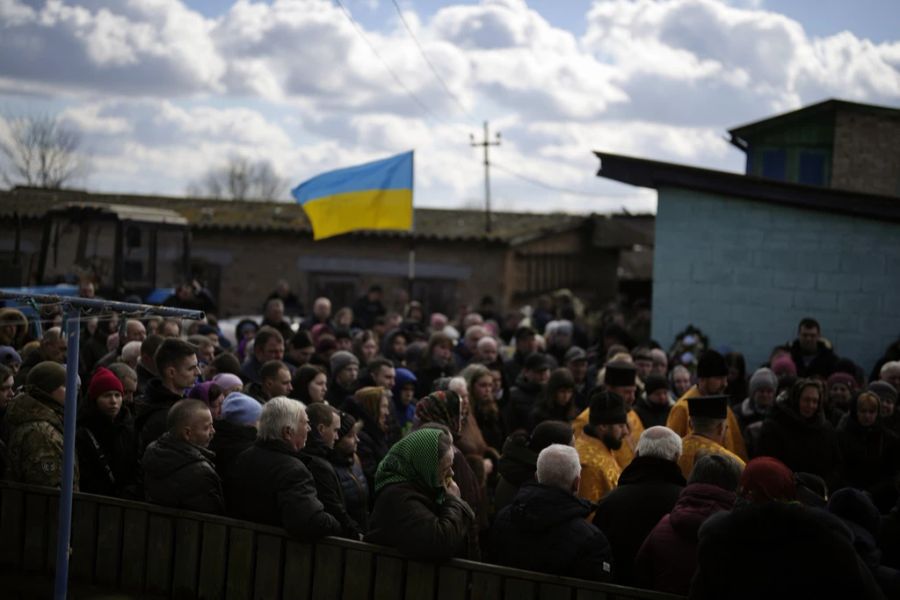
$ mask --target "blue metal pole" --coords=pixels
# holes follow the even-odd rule
[[[65,600],[67,596],[69,557],[74,479],[76,421],[78,382],[80,333],[79,308],[68,305],[65,326],[67,345],[67,363],[66,396],[64,414],[64,447],[62,481],[60,495],[57,539],[56,574],[54,600]]]

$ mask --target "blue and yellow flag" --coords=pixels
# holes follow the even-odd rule
[[[303,207],[311,223],[315,241],[351,231],[365,229],[408,230],[412,229],[413,213],[412,201],[413,191],[413,151],[385,159],[324,173],[302,183],[292,190],[292,195]]]

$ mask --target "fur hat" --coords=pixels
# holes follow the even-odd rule
[[[106,368],[100,367],[95,372],[90,382],[88,389],[88,398],[93,402],[102,395],[110,391],[117,391],[121,394],[124,394],[124,389],[121,381],[117,378],[113,372]]]

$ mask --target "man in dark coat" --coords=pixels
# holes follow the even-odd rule
[[[282,361],[284,357],[285,346],[284,339],[279,331],[271,327],[266,326],[260,328],[254,338],[253,352],[242,366],[240,376],[245,383],[261,383],[260,370],[265,363],[275,360]]]
[[[624,469],[619,478],[618,486],[602,499],[598,504],[593,523],[604,533],[611,544],[616,566],[616,582],[623,585],[634,585],[634,561],[638,550],[648,534],[664,515],[671,511],[685,485],[685,480],[677,464],[682,448],[681,438],[673,431],[663,426],[655,426],[644,431],[639,439],[634,460]]]
[[[370,287],[365,295],[361,297],[353,304],[352,308],[354,316],[354,324],[358,326],[362,329],[371,329],[373,326],[377,317],[386,315],[386,310],[382,303],[382,289],[380,285],[375,284]]]
[[[799,322],[797,338],[790,347],[791,357],[797,368],[797,374],[800,378],[818,376],[826,380],[834,371],[838,359],[832,349],[821,338],[821,327],[815,319],[805,318]]]
[[[313,476],[305,465],[299,453],[306,443],[309,430],[309,421],[303,404],[295,400],[281,397],[270,400],[263,408],[260,418],[257,442],[238,457],[226,485],[228,491],[229,511],[236,518],[283,527],[294,537],[310,540],[341,533],[341,525],[324,507],[317,497]]]
[[[503,418],[505,429],[510,433],[520,430],[530,431],[531,414],[545,385],[549,379],[551,369],[553,365],[552,360],[544,354],[535,352],[526,358],[521,372],[516,380],[510,394],[510,398],[503,410]]]
[[[361,539],[360,527],[349,514],[344,501],[341,482],[329,458],[334,449],[341,423],[340,415],[337,410],[325,403],[314,403],[307,407],[310,431],[306,444],[300,453],[304,463],[314,477],[317,497],[324,506],[327,513],[333,516],[341,525],[342,535],[351,539]]]
[[[174,404],[183,398],[186,390],[193,386],[200,372],[195,346],[176,338],[168,338],[159,347],[155,356],[155,361],[159,375],[148,383],[143,400],[138,406],[135,421],[135,433],[137,437],[139,454],[143,454],[149,444],[159,438],[167,429],[167,413]]]
[[[175,403],[168,412],[167,421],[168,430],[157,440],[150,444],[143,456],[144,483],[145,495],[148,501],[166,506],[215,514],[224,514],[225,510],[221,482],[213,463],[214,454],[207,449],[214,433],[212,416],[207,405],[200,400],[186,399]]]
[[[214,423],[216,432],[210,444],[210,448],[215,454],[215,462],[216,470],[222,480],[227,481],[230,472],[238,456],[254,444],[257,434],[257,426],[263,406],[255,399],[240,392],[231,392],[224,400],[219,418]]]
[[[580,462],[578,454],[571,446],[554,444],[541,451],[537,461],[537,483],[527,483],[522,486],[513,502],[498,514],[492,530],[492,559],[505,566],[565,576],[604,581],[609,581],[612,576],[612,556],[609,544],[603,533],[585,520],[593,508],[591,503],[576,496],[580,481]]]

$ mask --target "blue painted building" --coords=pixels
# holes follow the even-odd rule
[[[900,134],[884,141],[900,128],[900,111],[831,101],[732,131],[733,141],[748,153],[748,175],[733,174],[598,152],[601,176],[658,191],[653,278],[653,337],[666,347],[690,323],[707,333],[712,345],[744,352],[750,370],[767,359],[772,346],[793,340],[800,318],[814,316],[839,355],[851,358],[868,371],[890,343],[900,338],[900,162]],[[841,131],[834,124],[851,122],[863,116],[871,143],[882,148],[877,154],[865,149],[854,155],[849,139],[862,144],[866,133]],[[779,155],[777,141],[804,139],[792,127],[804,129],[812,146],[786,142]],[[772,170],[773,153],[786,159],[782,168]],[[857,163],[856,177],[843,160]],[[814,186],[807,179],[817,174],[822,176]],[[878,128],[870,125],[871,118],[882,120]],[[825,157],[816,166],[811,156]]]

